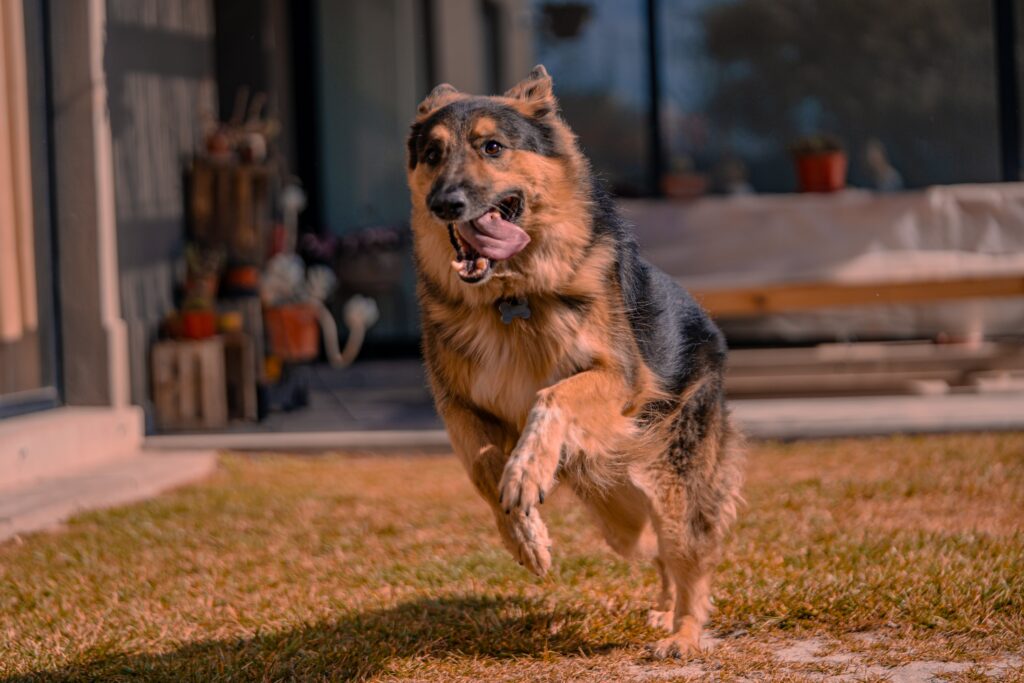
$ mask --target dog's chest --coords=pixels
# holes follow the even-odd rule
[[[583,355],[579,341],[571,337],[555,338],[549,330],[530,328],[530,320],[516,320],[508,325],[482,327],[476,337],[474,345],[478,351],[471,362],[469,395],[473,402],[491,413],[520,428],[525,424],[527,416],[536,399],[537,392],[556,383],[571,374],[576,360]]]

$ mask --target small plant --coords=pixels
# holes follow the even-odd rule
[[[836,136],[828,134],[819,134],[800,138],[789,147],[794,159],[800,192],[834,192],[845,188],[848,162],[843,144]]]
[[[841,141],[837,136],[830,134],[817,134],[799,138],[790,145],[790,150],[793,155],[798,156],[805,156],[835,153],[843,153],[845,149]]]
[[[217,295],[218,281],[225,262],[224,250],[203,248],[191,243],[186,249],[187,278],[185,285],[185,297],[183,308],[191,310],[199,310],[212,308]]]

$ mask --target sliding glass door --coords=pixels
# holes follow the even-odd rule
[[[43,3],[20,0],[0,1],[0,417],[56,406],[59,401],[59,380],[50,215],[48,197],[47,114]]]

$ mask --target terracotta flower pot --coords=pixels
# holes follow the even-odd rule
[[[264,319],[272,351],[283,360],[291,362],[313,361],[319,354],[320,329],[316,309],[309,305],[295,304],[272,307],[264,310]]]
[[[848,162],[846,152],[836,151],[795,155],[795,163],[801,192],[834,192],[845,188]]]
[[[210,310],[187,310],[182,312],[180,321],[181,327],[181,334],[184,338],[197,340],[209,338],[216,334],[216,317],[214,311]]]
[[[695,199],[706,194],[708,190],[708,179],[704,175],[692,172],[666,173],[661,179],[662,190],[666,197],[677,199]]]

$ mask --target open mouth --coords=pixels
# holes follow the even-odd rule
[[[522,215],[524,208],[523,196],[519,193],[513,193],[503,198],[482,215],[468,222],[448,225],[449,237],[455,252],[455,258],[451,263],[458,276],[466,283],[475,284],[482,282],[491,274],[495,262],[506,259],[519,252],[529,241],[529,236],[515,223]]]

